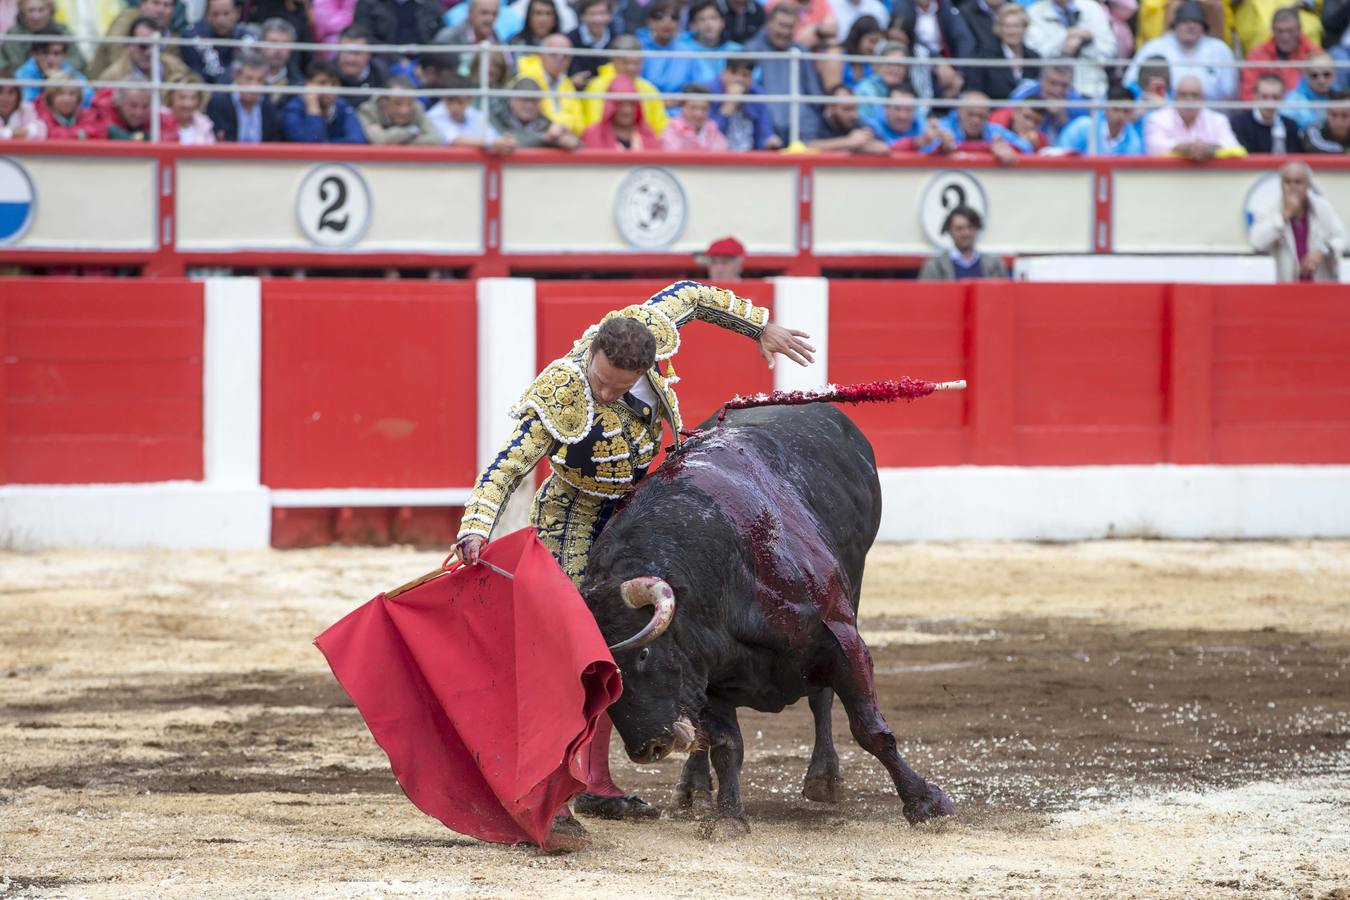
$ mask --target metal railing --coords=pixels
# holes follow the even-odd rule
[[[491,54],[502,53],[508,56],[557,55],[607,59],[659,55],[676,58],[789,62],[787,94],[748,94],[661,92],[658,98],[665,103],[697,100],[788,105],[788,145],[801,141],[801,106],[858,105],[911,107],[917,111],[939,104],[943,109],[1029,107],[1042,110],[1084,109],[1094,116],[1110,109],[1148,110],[1159,107],[1143,99],[1113,101],[1100,97],[1032,98],[996,100],[958,97],[833,96],[802,93],[801,66],[822,61],[850,64],[906,66],[907,72],[944,64],[957,69],[988,68],[1013,69],[1014,63],[1006,59],[860,55],[806,51],[795,45],[780,51],[724,50],[634,50],[544,47],[485,42],[470,44],[344,44],[191,37],[123,37],[77,38],[72,35],[6,35],[4,40],[34,43],[85,43],[97,45],[151,45],[150,77],[139,81],[88,79],[72,84],[79,87],[148,90],[151,95],[150,137],[158,143],[164,91],[183,87],[181,83],[163,80],[161,59],[165,48],[210,46],[214,48],[271,49],[332,54],[348,51],[411,58],[423,53],[476,54],[477,87],[462,89],[423,87],[413,89],[333,86],[320,88],[286,84],[247,86],[207,83],[191,83],[190,89],[210,93],[230,93],[302,95],[312,93],[363,98],[384,96],[430,98],[468,96],[477,101],[486,122],[493,98],[559,99],[559,91],[516,90],[491,85]],[[1076,76],[1081,68],[1124,70],[1137,61],[1131,58],[1093,60],[1071,57],[1037,59],[1020,65],[1030,69],[1071,69]],[[1281,61],[1236,59],[1222,63],[1207,62],[1204,68],[1277,69],[1343,68],[1342,61]],[[1179,109],[1254,110],[1264,104],[1240,99],[1185,101],[1167,100],[1166,106]],[[652,101],[652,93],[604,91],[569,94],[577,99]],[[1280,108],[1323,110],[1347,104],[1328,100],[1280,100]],[[47,87],[46,79],[0,78],[1,86]],[[1089,129],[1090,153],[1096,154],[1099,128]]]

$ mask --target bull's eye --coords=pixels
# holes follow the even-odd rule
[[[650,648],[643,648],[638,655],[637,662],[640,667],[650,657]]]

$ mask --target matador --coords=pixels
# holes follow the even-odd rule
[[[468,500],[457,537],[456,554],[468,564],[476,563],[484,543],[490,539],[502,509],[524,477],[545,457],[553,470],[534,496],[529,520],[564,572],[580,587],[592,545],[622,498],[645,476],[660,446],[665,425],[678,443],[682,423],[674,385],[678,380],[671,361],[680,347],[680,328],[697,318],[754,339],[770,368],[777,352],[805,366],[814,352],[806,333],[769,323],[767,311],[725,289],[690,281],[674,283],[644,302],[608,313],[599,324],[589,327],[566,355],[546,366],[510,413],[518,422],[503,448],[480,475]],[[599,724],[589,750],[587,790],[574,801],[576,812],[608,818],[651,818],[659,814],[653,806],[615,786],[607,765],[612,724],[606,715]],[[581,829],[564,809],[555,827]]]

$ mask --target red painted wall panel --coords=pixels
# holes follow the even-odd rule
[[[1213,461],[1220,463],[1342,463],[1350,461],[1350,289],[1332,285],[1215,287],[1211,288],[1214,299],[1213,352]]]
[[[114,483],[201,479],[203,475],[202,436],[202,361],[203,305],[201,284],[177,280],[7,279],[0,297],[0,345],[4,371],[0,379],[0,483]]]
[[[353,281],[267,281],[263,287],[262,478],[267,486],[282,488],[365,487],[438,487],[471,485],[476,473],[476,288],[471,282]]]
[[[1096,286],[1012,283],[999,286],[1006,302],[1016,303],[1016,421],[1017,463],[1024,465],[1155,463],[1162,459],[1166,444],[1166,410],[1163,390],[1166,289],[1159,285],[1115,285],[1105,292]]]
[[[681,348],[672,361],[681,380],[676,387],[685,429],[692,429],[734,394],[772,390],[773,376],[759,355],[757,344],[744,337],[703,322],[694,321],[681,330]],[[665,281],[620,282],[616,281],[582,282],[537,282],[537,362],[541,368],[569,350],[576,339],[608,311],[644,301],[670,283]],[[757,305],[769,307],[772,316],[773,284],[760,281],[725,285]]]
[[[836,383],[867,382],[906,375],[930,380],[949,380],[967,377],[967,289],[965,285],[832,280],[829,298],[829,380]],[[966,462],[969,446],[966,398],[956,393],[908,403],[851,406],[843,408],[871,439],[880,466],[946,465]]]

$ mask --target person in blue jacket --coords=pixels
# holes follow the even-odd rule
[[[1130,107],[1113,107],[1073,119],[1062,129],[1056,147],[1086,155],[1115,156],[1144,156],[1146,151],[1140,123],[1135,120],[1135,110]],[[1133,92],[1123,86],[1117,85],[1110,88],[1107,95],[1108,101],[1135,103]],[[1097,131],[1095,149],[1092,142],[1092,129]]]
[[[314,59],[306,69],[306,93],[295,96],[282,108],[282,129],[284,140],[291,142],[316,143],[367,143],[359,120],[348,101],[326,90],[340,86],[339,73],[334,63],[324,59]]]
[[[710,116],[727,139],[730,151],[759,150],[773,150],[781,148],[782,141],[775,132],[767,105],[763,103],[734,101],[713,103]],[[727,61],[720,77],[707,85],[713,93],[754,95],[762,92],[754,82],[755,59],[733,57]]]

